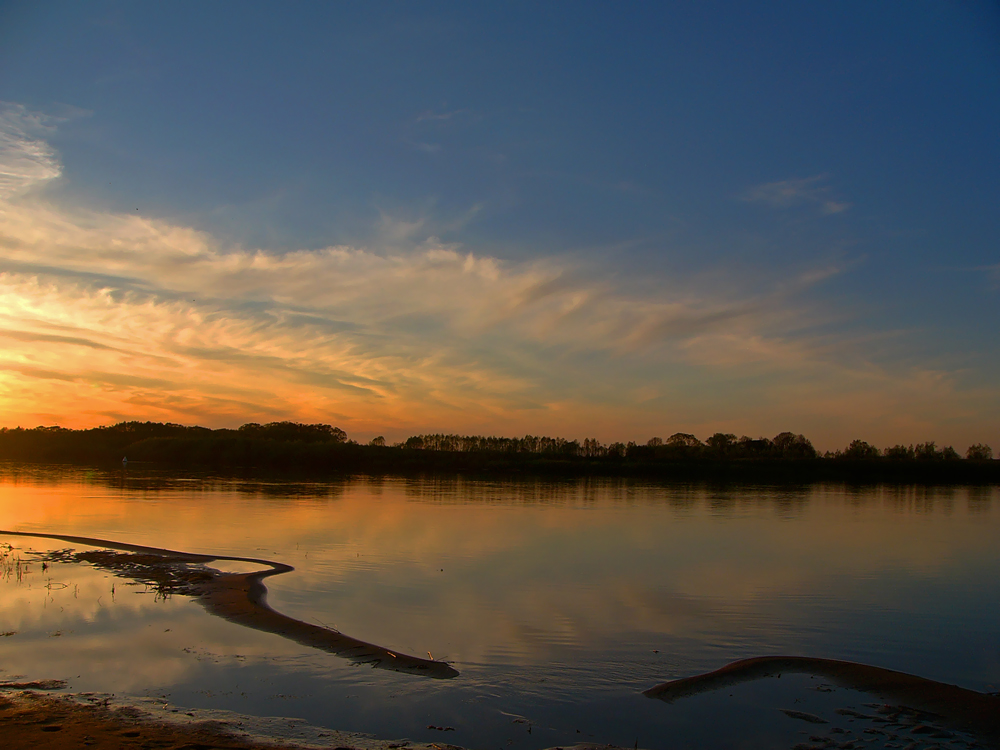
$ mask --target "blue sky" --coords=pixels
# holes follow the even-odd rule
[[[4,203],[0,266],[7,302],[0,321],[13,343],[0,364],[3,423],[89,425],[136,417],[220,426],[280,417],[337,423],[359,438],[427,431],[537,433],[634,440],[673,432],[770,434],[789,428],[831,448],[857,436],[875,442],[1000,442],[997,335],[1000,283],[1000,13],[993,3],[198,3],[12,3],[0,8],[0,85]],[[130,327],[139,319],[158,333],[155,341]]]

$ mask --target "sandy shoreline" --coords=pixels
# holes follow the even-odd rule
[[[413,750],[465,750],[460,747],[442,742],[426,743],[378,739],[369,735],[336,731],[305,725],[313,736],[302,741],[255,735],[243,725],[243,720],[252,718],[226,712],[214,712],[217,718],[201,719],[192,714],[181,714],[181,721],[162,720],[135,705],[110,705],[103,699],[85,694],[69,695],[49,695],[30,690],[0,693],[0,739],[4,748],[15,750],[64,750],[68,748],[84,748],[88,750],[128,750],[132,749],[183,750]],[[553,748],[548,750],[626,750],[615,746],[584,743]],[[292,724],[297,720],[275,719],[272,721]]]
[[[4,747],[40,750],[63,750],[67,748],[91,748],[95,750],[126,748],[202,749],[253,750],[298,750],[299,745],[265,742],[233,736],[216,722],[199,722],[185,725],[154,721],[140,710],[107,706],[97,699],[91,704],[76,697],[45,695],[32,691],[0,694],[0,732]],[[330,747],[356,747],[356,745],[338,743]],[[388,748],[388,742],[380,747]]]

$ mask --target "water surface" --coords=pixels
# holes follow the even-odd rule
[[[781,708],[809,710],[831,718],[833,708],[861,705],[872,697],[839,688],[828,693],[807,676],[757,682],[667,705],[640,695],[657,683],[718,668],[736,659],[769,654],[793,654],[865,662],[988,693],[1000,684],[1000,501],[997,488],[664,485],[606,479],[565,482],[363,478],[318,483],[168,474],[139,469],[110,473],[8,466],[0,471],[0,529],[88,537],[209,555],[260,558],[295,566],[293,572],[267,578],[268,603],[280,613],[407,654],[449,661],[460,675],[441,681],[372,668],[213,616],[188,596],[169,595],[89,565],[53,563],[43,570],[35,553],[80,546],[38,538],[0,537],[9,548],[0,591],[1,677],[65,678],[74,690],[159,696],[174,705],[296,717],[333,728],[479,748],[538,748],[588,741],[645,747],[791,747],[816,730],[781,713]],[[244,571],[254,567],[232,561],[214,567]]]

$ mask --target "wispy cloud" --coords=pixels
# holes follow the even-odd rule
[[[1000,263],[994,265],[985,267],[986,271],[991,278],[994,289],[1000,289]]]
[[[52,206],[38,194],[0,197],[0,411],[6,423],[56,422],[71,426],[135,417],[217,425],[284,418],[336,422],[353,434],[379,432],[390,436],[425,430],[586,433],[608,439],[665,433],[664,424],[705,435],[717,429],[754,432],[844,423],[874,415],[902,430],[901,413],[920,427],[956,414],[978,414],[953,374],[928,369],[900,371],[875,365],[864,345],[826,330],[839,316],[808,297],[844,265],[823,263],[752,282],[730,276],[643,279],[565,257],[512,262],[431,236],[447,223],[384,214],[365,245],[285,252],[228,246],[204,231],[149,218]],[[15,107],[1,159],[14,158],[30,140],[39,159],[19,185],[38,185],[61,172],[57,156],[39,137],[26,135],[34,125]],[[816,188],[813,183],[759,194],[782,205]],[[977,393],[978,402],[999,403],[997,396]],[[877,408],[879,403],[895,403],[895,416]],[[456,221],[470,221],[478,206]]]
[[[19,104],[0,102],[0,198],[8,198],[27,191],[60,176],[61,165],[55,151],[39,136],[52,128],[52,118],[30,110]]]
[[[416,122],[447,122],[457,117],[470,114],[468,109],[458,109],[457,110],[443,111],[438,112],[431,110],[426,110],[420,113],[416,118]]]
[[[825,183],[829,177],[823,174],[805,178],[791,179],[761,184],[746,190],[739,198],[744,201],[763,204],[778,209],[787,209],[798,206],[807,205],[817,206],[824,214],[835,214],[848,210],[852,204],[834,199],[830,196],[831,190]]]
[[[198,393],[238,405],[242,414],[216,413],[216,421],[257,415],[349,413],[353,422],[426,420],[428,413],[485,415],[545,407],[573,390],[583,399],[591,386],[628,360],[684,361],[683,341],[715,331],[750,336],[799,325],[802,318],[789,311],[787,288],[733,300],[679,289],[639,295],[626,282],[599,278],[591,268],[553,260],[511,263],[429,239],[418,240],[422,223],[382,219],[383,248],[336,246],[317,251],[274,252],[221,247],[210,235],[167,223],[125,215],[65,212],[39,203],[7,205],[0,222],[0,326],[9,333],[0,368],[28,379],[56,373],[96,392],[89,400],[102,402],[120,388],[146,406],[161,398],[164,411],[183,393],[194,404]],[[589,374],[567,371],[569,360],[581,356],[593,359]],[[188,418],[205,420],[204,405]]]
[[[693,430],[776,431],[790,425],[850,418],[859,424],[874,413],[897,430],[933,426],[935,409],[960,415],[967,399],[950,378],[876,367],[850,341],[813,332],[833,318],[803,302],[803,295],[837,270],[822,267],[743,292],[714,282],[698,289],[687,278],[652,291],[563,259],[511,263],[432,240],[416,241],[421,223],[384,221],[394,243],[413,242],[410,248],[341,247],[283,253],[221,247],[209,234],[129,215],[69,213],[35,203],[7,204],[0,221],[0,326],[6,342],[0,355],[0,402],[5,413],[60,414],[87,423],[129,417],[221,424],[284,418],[336,421],[351,432],[421,429],[476,429],[476,425],[519,431],[621,430],[624,422],[640,433],[666,417]],[[912,417],[908,427],[878,405],[893,404]],[[710,382],[720,391],[701,393]]]

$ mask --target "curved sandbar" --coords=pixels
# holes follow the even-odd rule
[[[1000,696],[978,692],[905,673],[859,663],[819,658],[784,656],[766,656],[735,661],[715,671],[663,683],[645,691],[644,695],[669,702],[682,698],[729,687],[733,685],[766,677],[779,676],[783,673],[800,673],[821,676],[841,686],[875,694],[923,711],[937,715],[949,723],[995,741],[1000,740]]]
[[[209,613],[246,627],[276,634],[298,643],[378,668],[442,679],[456,677],[459,672],[446,663],[404,654],[348,636],[337,631],[297,620],[274,610],[266,602],[267,589],[263,582],[266,577],[294,571],[290,565],[257,558],[197,554],[86,537],[0,530],[0,535],[52,539],[110,550],[117,550],[125,554],[105,553],[83,553],[74,557],[73,562],[89,562],[97,567],[111,570],[117,575],[145,582],[160,580],[161,575],[170,577],[170,592],[193,596]],[[205,564],[216,561],[231,561],[265,565],[271,569],[250,573],[227,573],[206,568],[193,572],[186,568],[188,563]]]

